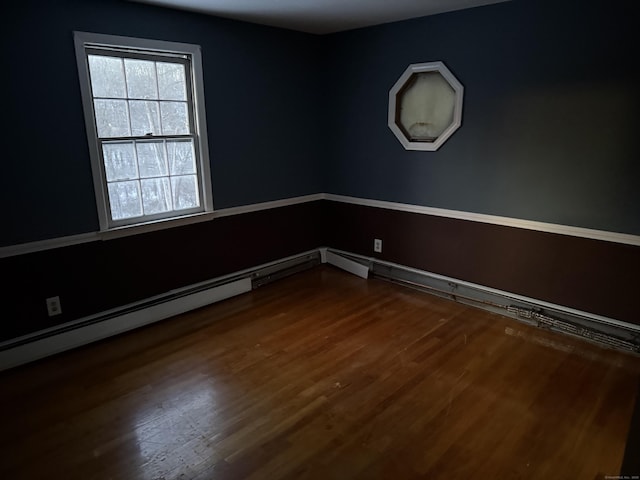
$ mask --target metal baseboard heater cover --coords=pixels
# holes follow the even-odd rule
[[[174,316],[251,290],[323,263],[329,263],[364,278],[368,276],[380,278],[519,320],[540,327],[580,337],[605,346],[634,353],[640,353],[640,326],[626,323],[519,296],[404,266],[333,249],[323,247],[317,249],[173,291],[149,299],[26,335],[0,344],[0,371],[33,361]]]
[[[609,347],[635,353],[640,353],[640,326],[598,316],[516,295],[396,264],[333,249],[328,249],[328,253],[346,258],[368,267],[371,276],[390,281],[446,298],[516,319],[535,326],[575,336]]]
[[[0,343],[0,371],[17,366],[84,345],[184,313],[247,292],[258,287],[320,264],[320,252],[314,250],[201,283],[172,291],[132,304],[73,321]]]

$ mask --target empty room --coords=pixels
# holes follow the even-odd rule
[[[2,6],[6,143],[2,161],[0,269],[3,286],[0,331],[1,478],[14,480],[331,479],[640,479],[640,188],[638,28],[631,0],[40,0],[25,0]]]

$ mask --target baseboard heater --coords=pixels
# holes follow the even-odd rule
[[[33,333],[0,344],[0,371],[14,367],[156,322],[247,292],[266,284],[320,264],[320,251],[314,250],[297,255],[176,290],[131,304]]]
[[[552,304],[424,271],[372,258],[333,249],[327,249],[327,254],[339,256],[367,267],[371,277],[379,278],[503,315],[538,327],[576,336],[608,347],[640,354],[640,326]]]
[[[640,354],[640,326],[524,297],[381,260],[323,247],[191,286],[171,291],[146,300],[80,319],[0,343],[0,371],[84,345],[235,296],[323,263],[329,263],[364,278],[368,276],[379,278],[503,315],[540,327],[580,337],[602,345]]]

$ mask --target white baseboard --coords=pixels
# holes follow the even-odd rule
[[[75,320],[0,343],[0,371],[17,366],[84,345],[214,303],[252,290],[254,280],[281,270],[291,269],[295,265],[307,264],[314,257],[320,257],[318,250],[314,249],[218,277],[196,284],[177,289],[137,302]]]
[[[491,298],[507,300],[509,304],[521,304],[561,314],[565,318],[597,325],[610,331],[626,334],[637,339],[640,334],[640,326],[598,315],[491,288],[381,260],[325,247],[316,249],[231,274],[206,282],[168,293],[142,302],[77,320],[0,344],[0,371],[14,367],[143,326],[250,291],[257,271],[264,270],[271,274],[277,267],[289,268],[292,263],[307,261],[310,257],[316,255],[320,262],[330,264],[366,279],[372,269],[382,266],[415,275],[452,289],[449,295],[455,296],[467,291],[478,298]],[[209,289],[205,285],[215,285]]]
[[[326,262],[339,268],[362,278],[367,279],[369,274],[369,268],[366,266],[359,263],[338,255],[330,251],[326,251]]]
[[[527,320],[522,314],[533,313],[534,318],[538,313],[551,315],[558,325],[568,322],[575,326],[581,337],[611,346],[611,342],[605,342],[601,334],[612,336],[627,343],[623,349],[640,352],[640,325],[630,323],[584,311],[524,296],[402,265],[354,253],[328,248],[326,255],[341,258],[357,264],[368,271],[372,277],[387,277],[405,284],[410,284],[425,288],[432,293],[483,309],[529,323],[536,324],[536,320]],[[550,328],[566,334],[569,329]]]
[[[0,371],[14,367],[87,344],[152,323],[232,297],[250,291],[252,287],[250,278],[245,278],[154,305],[80,327],[69,330],[16,346],[0,352]]]

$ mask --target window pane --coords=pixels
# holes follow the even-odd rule
[[[189,128],[188,111],[186,102],[160,102],[162,122],[162,133],[166,135],[185,134],[190,133]]]
[[[95,99],[94,105],[98,135],[101,138],[130,136],[129,118],[128,114],[127,103],[125,100],[105,100]]]
[[[131,118],[131,127],[132,135],[137,136],[143,136],[149,134],[159,135],[161,133],[159,112],[158,107],[158,102],[152,101],[137,101],[129,101],[129,105]]]
[[[409,136],[410,141],[434,142],[453,122],[455,103],[455,92],[452,87],[439,72],[422,72],[413,75],[412,81],[402,94],[400,116],[400,123]]]
[[[109,57],[97,55],[88,55],[91,84],[94,97],[124,98],[126,97],[124,72],[122,59],[115,57]]]
[[[136,147],[138,160],[140,178],[147,178],[151,177],[164,176],[168,175],[167,163],[164,143],[161,141],[155,141],[151,142],[140,142],[136,143]]]
[[[197,177],[194,175],[187,175],[183,176],[171,177],[172,188],[173,192],[173,202],[175,210],[194,208],[199,206],[199,196],[197,184]]]
[[[141,182],[143,205],[145,215],[149,215],[166,212],[171,210],[171,193],[169,179],[165,177],[166,178],[158,178],[141,180]]]
[[[141,216],[142,214],[142,208],[139,183],[138,181],[129,181],[125,182],[108,183],[109,198],[111,209],[111,215],[113,220],[118,220]]]
[[[167,149],[171,175],[192,174],[196,173],[195,157],[192,140],[181,140],[177,141],[167,141]]]
[[[186,90],[185,66],[181,64],[158,62],[156,64],[158,78],[159,96],[160,100],[180,100],[187,101]]]
[[[134,179],[138,177],[133,141],[124,143],[107,143],[103,144],[103,153],[104,163],[107,181]]]
[[[128,59],[124,60],[126,76],[128,97],[136,99],[158,99],[155,65],[153,61]]]

